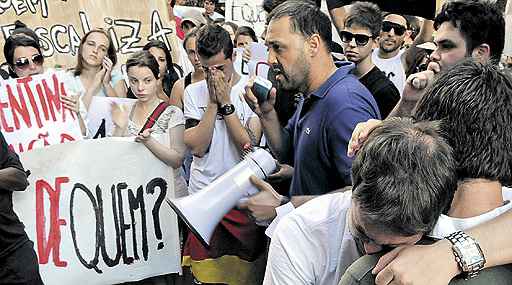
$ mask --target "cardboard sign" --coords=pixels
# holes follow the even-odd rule
[[[77,116],[73,111],[63,107],[59,96],[68,96],[66,85],[69,75],[62,71],[49,71],[43,74],[28,77],[3,81],[0,87],[0,127],[11,149],[19,153],[40,147],[83,139],[81,133]]]
[[[0,1],[0,16],[2,20],[1,28],[3,36],[0,40],[0,46],[4,45],[5,41],[14,27],[14,20],[20,20],[37,33],[46,59],[45,66],[50,67],[57,65],[69,68],[75,66],[77,53],[81,38],[84,34],[93,28],[100,27],[108,31],[112,38],[119,57],[117,62],[124,63],[130,54],[141,49],[148,40],[155,39],[163,41],[170,50],[174,52],[177,46],[174,21],[170,23],[166,1],[150,0],[145,1],[131,0],[76,0],[72,1],[60,0],[41,0],[37,1],[29,0],[20,0],[16,1]],[[175,53],[172,58],[177,58]]]
[[[114,102],[121,105],[128,109],[131,109],[133,104],[136,102],[136,99],[119,98],[105,97],[93,96],[89,109],[87,119],[87,138],[98,138],[107,137],[111,136],[114,129],[114,125],[112,119],[111,113],[112,105]]]
[[[30,239],[34,241],[44,284],[73,284],[79,281],[89,285],[100,284],[112,284],[143,279],[148,277],[180,271],[180,253],[176,215],[163,199],[174,196],[173,181],[170,168],[154,156],[143,144],[134,142],[132,138],[107,138],[56,145],[23,153],[20,157],[25,168],[31,171],[29,178],[30,185],[25,192],[15,193],[13,203],[16,212],[25,226]]]
[[[263,9],[262,5],[264,0],[226,0],[226,21],[230,21],[235,23],[239,26],[248,26],[254,29],[256,34],[258,38],[263,32],[265,27],[266,21],[266,13]]]

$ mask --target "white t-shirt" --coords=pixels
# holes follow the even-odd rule
[[[191,166],[189,184],[189,193],[193,194],[207,186],[214,180],[236,165],[240,160],[238,149],[230,137],[227,127],[222,117],[218,114],[215,124],[211,142],[207,153],[202,157],[198,157],[194,156]],[[205,80],[189,85],[184,92],[184,111],[185,119],[193,119],[200,120],[205,112],[209,101],[209,96],[206,81]],[[243,98],[242,93],[249,78],[245,76],[241,76],[241,80],[231,88],[231,103],[235,106],[235,111],[243,126],[247,126],[249,119],[256,116],[252,111]]]
[[[387,59],[380,58],[378,55],[379,49],[374,49],[372,56],[372,60],[375,65],[386,74],[386,75],[392,82],[400,92],[400,95],[402,95],[405,86],[406,78],[405,70],[402,61],[401,57],[405,50],[400,50],[400,52],[394,57]]]
[[[441,215],[430,235],[437,238],[443,238],[454,232],[468,229],[491,220],[497,217],[507,211],[512,209],[512,189],[503,187],[503,199],[506,203],[500,207],[488,212],[478,216],[469,218],[456,218],[450,217],[446,215]]]
[[[273,235],[269,250],[269,255],[263,284],[289,285],[312,284],[333,285],[337,284],[342,275],[351,264],[360,257],[354,240],[348,228],[348,213],[351,203],[351,191],[329,194],[320,196],[304,204],[282,219]]]
[[[178,64],[182,67],[183,71],[183,74],[186,75],[194,72],[194,67],[188,58],[186,50],[184,49],[182,44],[182,40],[179,40],[179,53]]]

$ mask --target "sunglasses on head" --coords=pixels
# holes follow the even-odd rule
[[[356,44],[359,46],[365,46],[369,41],[369,40],[374,37],[363,34],[354,34],[347,31],[340,31],[339,34],[342,41],[342,42],[347,43],[349,43],[353,40],[351,39],[355,39]]]
[[[27,67],[29,66],[31,62],[36,65],[42,65],[44,61],[44,57],[40,54],[34,54],[30,59],[26,57],[21,57],[17,59],[14,63],[15,67],[22,69]]]
[[[382,31],[385,32],[390,32],[392,28],[397,36],[402,36],[405,32],[406,31],[406,27],[402,26],[403,25],[398,24],[388,21],[384,21],[382,25]]]

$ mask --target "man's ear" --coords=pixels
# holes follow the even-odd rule
[[[313,57],[317,55],[320,50],[321,44],[322,46],[322,41],[320,35],[318,34],[313,34],[313,35],[309,37],[310,38],[306,40],[306,44],[308,49],[310,52],[310,56]]]
[[[379,43],[380,37],[377,37],[373,39],[370,39],[372,46],[372,50],[377,49],[375,48],[379,48]]]
[[[471,55],[473,58],[482,63],[487,62],[491,57],[491,52],[489,44],[483,43],[474,48]]]

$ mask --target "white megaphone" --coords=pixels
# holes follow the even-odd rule
[[[201,242],[207,247],[216,226],[227,213],[236,206],[240,199],[256,194],[259,190],[249,181],[249,177],[253,175],[261,179],[265,179],[268,175],[274,172],[277,167],[275,160],[270,153],[262,149],[258,149],[249,153],[244,159],[233,168],[215,180],[209,185],[197,193],[180,199],[167,199],[167,202]]]

